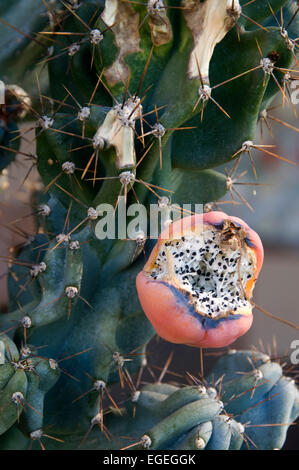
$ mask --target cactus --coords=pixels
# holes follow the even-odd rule
[[[90,449],[201,449],[282,448],[288,427],[299,415],[297,387],[283,373],[281,366],[261,353],[241,351],[223,356],[208,376],[185,387],[163,383],[135,387],[134,374],[145,367],[147,344],[156,332],[139,304],[150,318],[143,299],[149,296],[147,288],[137,296],[136,280],[154,246],[147,224],[135,223],[132,211],[113,237],[101,239],[100,234],[109,228],[109,222],[122,218],[122,210],[137,202],[149,213],[153,204],[159,209],[163,219],[158,225],[159,234],[171,221],[171,216],[193,214],[194,207],[182,209],[183,204],[201,204],[206,212],[213,210],[227,193],[234,190],[235,174],[240,160],[248,155],[257,176],[252,150],[292,163],[256,141],[256,126],[277,93],[286,101],[297,60],[295,56],[298,22],[292,1],[278,0],[249,2],[234,0],[147,1],[95,0],[81,2],[74,0],[37,1],[16,0],[0,7],[0,38],[4,45],[0,54],[0,79],[6,83],[6,104],[1,106],[0,170],[6,168],[17,154],[24,131],[17,125],[26,118],[36,135],[36,155],[22,151],[20,155],[31,160],[37,168],[44,187],[31,201],[38,228],[35,235],[9,257],[11,275],[8,281],[10,313],[0,317],[0,449]],[[257,235],[242,221],[222,214],[221,225],[214,224],[240,260],[234,265],[239,274],[233,277],[233,296],[239,287],[246,306],[247,326],[228,336],[220,329],[216,341],[196,344],[181,333],[182,317],[178,320],[177,331],[170,341],[207,347],[228,345],[250,328],[252,317],[248,302],[262,263],[262,246]],[[244,252],[256,262],[244,289],[239,280]],[[134,394],[124,407],[116,399],[111,388],[115,383]],[[233,162],[232,170],[226,176],[216,167]],[[202,216],[208,220],[219,217],[215,211]],[[281,11],[285,19],[283,27],[276,24]],[[232,222],[233,237],[227,231],[227,222]],[[121,435],[134,436],[127,445]],[[154,291],[151,302],[159,302]],[[229,325],[229,319],[224,318],[221,324]],[[111,219],[103,217],[106,210]]]
[[[293,381],[284,376],[280,365],[265,354],[254,351],[236,351],[232,350],[218,361],[206,379],[204,385],[194,378],[194,385],[175,389],[167,389],[163,383],[144,387],[137,400],[136,418],[139,412],[144,418],[144,407],[153,421],[146,427],[138,445],[153,449],[182,449],[215,450],[266,449],[271,450],[282,447],[288,426],[275,427],[276,423],[291,423],[298,415],[298,391]]]

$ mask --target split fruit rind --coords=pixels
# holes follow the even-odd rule
[[[248,331],[252,323],[252,304],[250,299],[263,262],[263,247],[259,236],[241,219],[229,216],[222,212],[210,212],[184,218],[173,223],[162,232],[144,268],[137,276],[137,288],[139,299],[145,313],[160,336],[173,343],[180,343],[198,347],[222,347],[230,344]]]

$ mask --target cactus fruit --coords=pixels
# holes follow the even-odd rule
[[[137,277],[137,290],[142,307],[158,334],[165,339],[174,343],[181,343],[199,347],[220,347],[229,345],[250,328],[252,321],[252,307],[250,299],[263,262],[263,247],[258,235],[239,219],[220,212],[210,212],[181,219],[167,227],[160,237],[142,272]]]
[[[226,346],[249,329],[253,319],[251,295],[263,261],[263,248],[258,235],[241,220],[217,210],[227,193],[234,194],[239,162],[248,156],[256,178],[258,153],[293,164],[257,141],[256,126],[275,97],[280,94],[285,105],[289,98],[292,80],[296,78],[298,17],[292,0],[251,1],[227,0],[151,0],[147,2],[114,0],[14,0],[0,3],[0,79],[6,86],[6,102],[0,105],[0,172],[7,179],[13,157],[29,159],[39,174],[44,188],[33,193],[31,214],[37,225],[35,233],[25,234],[25,242],[3,257],[8,263],[8,313],[0,316],[0,449],[110,449],[133,448],[137,441],[125,443],[120,436],[140,436],[136,447],[150,449],[238,449],[246,447],[282,448],[289,424],[298,417],[298,389],[284,376],[280,365],[258,353],[240,352],[223,356],[208,377],[185,387],[164,383],[140,385],[142,372],[146,367],[146,347],[156,332],[171,342],[203,347]],[[126,405],[114,393],[113,384],[119,384],[122,393],[134,393]],[[152,207],[158,214],[153,237],[150,228]],[[27,147],[29,131],[35,134],[35,149]],[[10,220],[5,229],[21,231],[17,221]],[[158,234],[171,230],[166,242]],[[225,175],[219,165],[232,165]],[[185,233],[184,222],[191,221],[191,229]],[[286,19],[280,27],[276,21],[278,17]],[[173,221],[176,215],[185,215],[181,221]],[[144,215],[136,220],[135,209]]]

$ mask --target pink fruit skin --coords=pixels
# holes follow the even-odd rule
[[[166,238],[162,239],[164,232],[163,231],[143,270],[138,275],[136,281],[137,291],[142,308],[155,329],[158,335],[170,342],[180,344],[184,344],[195,347],[216,348],[227,346],[246,333],[251,326],[253,319],[251,308],[241,314],[218,319],[212,319],[202,316],[194,311],[193,307],[188,302],[188,297],[176,287],[166,282],[153,280],[147,274],[151,268],[159,251],[159,246]],[[251,293],[254,283],[258,276],[263,262],[263,246],[259,237],[245,222],[238,218],[229,216],[222,212],[212,212],[204,214],[199,214],[190,217],[191,226],[193,230],[199,224],[220,225],[227,218],[246,229],[250,246],[255,250],[257,261],[254,282],[250,280],[245,290]],[[181,221],[179,220],[171,225],[168,238],[182,237]]]

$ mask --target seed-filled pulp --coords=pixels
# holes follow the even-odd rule
[[[204,226],[201,233],[191,233],[174,240],[166,240],[162,245],[149,276],[155,280],[169,282],[188,294],[190,302],[199,314],[213,318],[225,316],[236,313],[238,309],[249,307],[249,302],[246,297],[245,290],[247,282],[253,278],[256,264],[256,257],[253,249],[248,246],[245,241],[238,243],[238,249],[222,242],[221,231],[212,226]]]

